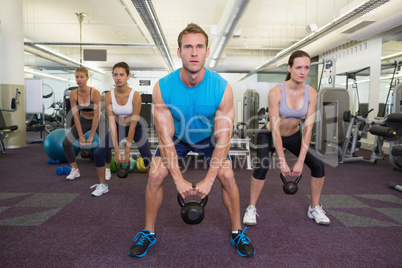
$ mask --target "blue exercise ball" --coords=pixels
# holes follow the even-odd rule
[[[63,141],[69,131],[68,129],[57,129],[53,131],[46,137],[44,144],[44,147],[45,151],[49,158],[53,160],[58,160],[61,162],[67,162],[67,159],[64,153],[64,150],[62,144]]]

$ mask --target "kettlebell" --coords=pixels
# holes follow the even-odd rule
[[[286,180],[282,173],[280,173],[280,177],[284,184],[283,187],[283,191],[287,194],[292,195],[296,194],[298,190],[298,186],[297,185],[300,180],[301,180],[302,176],[301,174],[299,177],[298,176],[294,182],[292,181],[286,181]]]
[[[182,219],[186,224],[190,224],[193,225],[201,223],[204,218],[204,208],[207,203],[208,199],[208,196],[207,196],[199,202],[193,200],[186,203],[180,194],[177,195],[178,202],[181,207],[181,215]],[[192,189],[195,189],[194,185]]]
[[[124,167],[115,162],[114,163],[117,169],[117,176],[120,178],[127,178],[129,171],[129,170],[131,166],[131,161],[129,161],[126,167]]]
[[[243,122],[239,122],[238,124],[237,122],[237,136],[242,139],[246,138],[247,130],[247,124]]]
[[[91,144],[92,145],[88,145],[80,146],[80,153],[82,158],[90,158],[92,154],[93,145]]]

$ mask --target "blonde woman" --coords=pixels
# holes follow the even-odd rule
[[[81,175],[76,160],[75,153],[73,149],[73,144],[78,138],[80,146],[91,145],[93,141],[96,132],[101,139],[107,131],[107,124],[105,116],[101,114],[100,108],[101,97],[99,91],[87,85],[88,77],[89,79],[88,70],[84,67],[78,67],[75,72],[75,77],[78,88],[70,92],[70,98],[71,110],[74,120],[74,125],[64,139],[62,144],[67,160],[71,167],[71,173],[65,178],[68,180],[73,180]],[[111,175],[110,171],[111,153],[104,158],[107,164],[105,178],[110,179]],[[90,131],[89,137],[85,139],[84,134],[89,131]],[[98,129],[100,125],[101,131]]]

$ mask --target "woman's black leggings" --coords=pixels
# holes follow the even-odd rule
[[[270,157],[275,150],[273,142],[272,134],[265,126],[260,129],[257,135],[257,156],[258,160],[255,169],[254,167],[253,178],[260,180],[264,180],[267,172],[268,172],[270,164]],[[287,137],[282,137],[282,141],[283,147],[287,149],[296,156],[299,156],[300,151],[302,142],[302,135],[300,131],[299,131]],[[307,152],[304,163],[310,168],[311,172],[311,176],[318,178],[324,177],[325,175],[324,165],[322,161],[314,156],[309,152]]]
[[[137,146],[142,158],[143,158],[145,167],[149,168],[152,158],[152,156],[148,139],[147,129],[144,123],[141,118],[137,123],[134,135],[134,139],[133,139]],[[94,155],[95,163],[96,167],[102,167],[106,165],[104,160],[105,156],[110,152],[113,147],[112,137],[110,131],[109,131],[101,142],[98,148],[95,152],[95,157]],[[123,126],[118,124],[114,121],[116,125],[118,142],[127,137],[129,130],[129,126]]]
[[[72,163],[76,162],[76,156],[73,147],[74,142],[79,139],[79,135],[75,124],[68,133],[62,143],[63,148],[68,162]],[[108,125],[105,117],[102,113],[99,120],[98,128],[96,130],[96,134],[97,132],[100,142],[104,137],[108,130]],[[91,130],[92,126],[92,119],[87,119],[81,116],[79,118],[83,134],[84,134]],[[106,155],[104,161],[110,164],[112,155],[110,151],[110,153]]]

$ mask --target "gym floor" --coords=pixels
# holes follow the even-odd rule
[[[114,172],[109,183],[109,193],[97,198],[91,196],[90,186],[98,182],[92,160],[77,159],[81,172],[81,177],[73,181],[66,181],[64,177],[56,174],[55,170],[59,165],[47,165],[48,158],[44,151],[43,144],[28,144],[27,148],[8,150],[0,156],[0,267],[229,267],[401,267],[402,259],[401,249],[402,217],[402,193],[388,188],[388,183],[392,181],[402,185],[402,173],[393,171],[388,159],[378,161],[376,165],[362,162],[347,163],[334,167],[326,164],[326,182],[322,193],[321,204],[331,220],[331,226],[320,226],[306,216],[310,198],[309,169],[305,168],[298,193],[292,197],[283,193],[278,169],[271,169],[268,173],[266,183],[257,206],[258,214],[256,226],[249,227],[246,232],[257,251],[253,258],[241,258],[229,242],[230,222],[221,200],[220,186],[217,179],[210,193],[204,221],[196,226],[185,225],[180,217],[180,208],[176,200],[177,195],[173,181],[168,177],[164,185],[164,201],[159,213],[156,228],[157,243],[150,248],[146,256],[139,259],[128,256],[128,250],[136,233],[142,229],[144,224],[144,191],[147,180],[146,173],[134,172],[125,179],[119,179]],[[248,203],[249,193],[249,181],[252,171],[237,166],[234,170],[240,192],[242,217]],[[201,167],[200,162],[193,161],[183,175],[191,182],[198,182],[207,171]],[[361,155],[370,153],[362,150]]]

